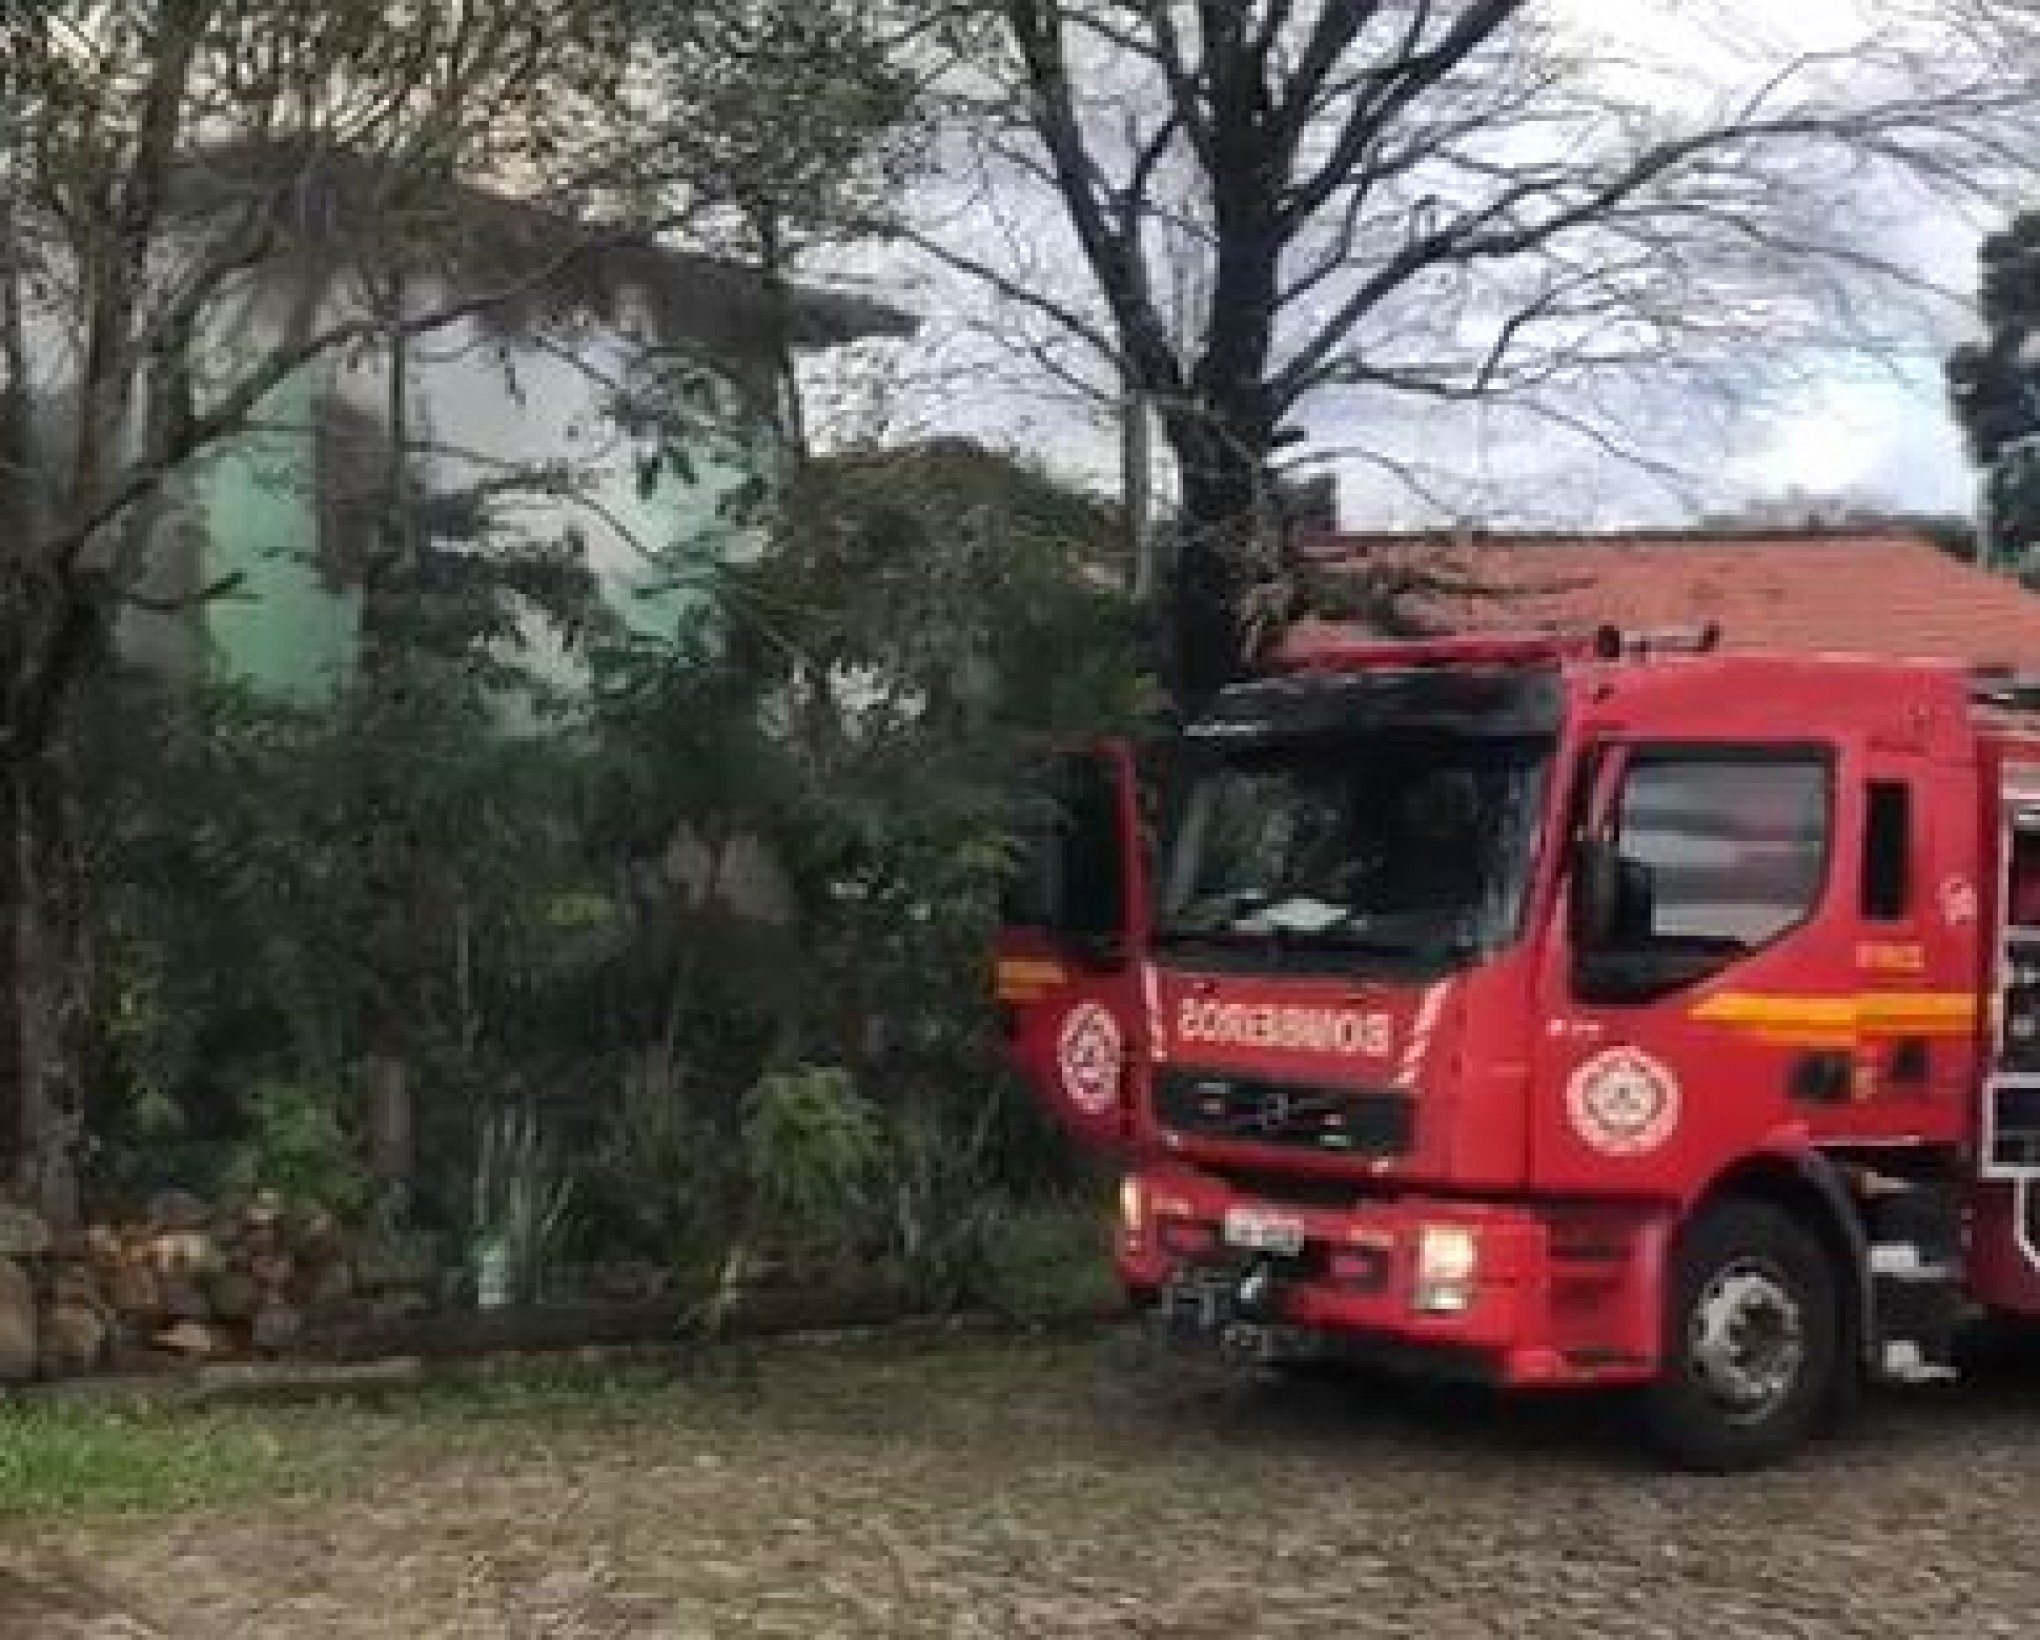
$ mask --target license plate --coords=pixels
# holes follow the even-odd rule
[[[1227,1244],[1237,1248],[1292,1257],[1303,1250],[1306,1237],[1304,1221],[1292,1215],[1252,1208],[1232,1208],[1226,1212],[1223,1222],[1223,1238]]]

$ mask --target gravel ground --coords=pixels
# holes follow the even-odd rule
[[[1724,1481],[1656,1474],[1635,1456],[1606,1408],[1577,1404],[1495,1406],[1474,1398],[1354,1388],[1241,1387],[1146,1362],[1116,1343],[774,1353],[737,1378],[634,1390],[586,1412],[567,1404],[462,1427],[391,1404],[373,1465],[339,1488],[162,1519],[0,1529],[0,1635],[12,1640],[251,1636],[650,1640],[654,1636],[1695,1636],[1968,1636],[2040,1634],[2040,1566],[2029,1509],[2040,1509],[2040,1374],[1874,1404],[1860,1430],[1783,1471]]]

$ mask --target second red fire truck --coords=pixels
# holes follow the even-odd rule
[[[1866,1380],[1946,1376],[1963,1313],[2040,1314],[2040,713],[2018,679],[1935,662],[1723,653],[1711,642],[1636,642],[1606,631],[1581,637],[1321,645],[1230,691],[1166,748],[1099,744],[1059,765],[1051,831],[1014,894],[997,975],[1014,1054],[1076,1135],[1123,1158],[1117,1265],[1130,1292],[1168,1326],[1282,1359],[1339,1354],[1511,1388],[1630,1387],[1663,1450],[1695,1468],[1747,1468],[1791,1451]]]

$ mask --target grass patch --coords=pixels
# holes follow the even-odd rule
[[[359,1387],[307,1397],[195,1404],[0,1402],[0,1520],[160,1516],[219,1509],[274,1498],[317,1498],[359,1490],[394,1472],[427,1471],[446,1461],[599,1460],[620,1446],[641,1454],[766,1448],[789,1429],[854,1440],[925,1423],[924,1397],[946,1411],[1002,1404],[1017,1382],[1037,1381],[1048,1357],[1041,1348],[999,1339],[881,1337],[808,1349],[730,1346],[638,1363],[529,1363],[487,1380]],[[1084,1283],[1080,1236],[1047,1219],[1009,1244],[1012,1307],[1031,1316],[1055,1315]]]
[[[301,1417],[238,1409],[159,1411],[53,1406],[0,1407],[0,1517],[176,1512],[279,1491],[297,1492],[322,1484],[356,1467],[343,1434],[306,1425]]]
[[[669,1368],[542,1367],[485,1383],[374,1387],[300,1398],[191,1405],[33,1403],[0,1404],[0,1518],[158,1515],[225,1506],[255,1498],[319,1495],[404,1462],[594,1440],[686,1410],[684,1391],[707,1392],[710,1405],[739,1362],[730,1361],[723,1371],[695,1374],[680,1383]]]

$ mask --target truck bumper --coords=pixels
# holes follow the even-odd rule
[[[1657,1368],[1659,1323],[1658,1272],[1665,1227],[1657,1215],[1630,1207],[1551,1208],[1410,1195],[1331,1208],[1272,1201],[1187,1169],[1167,1165],[1137,1173],[1139,1214],[1123,1226],[1117,1254],[1120,1277],[1166,1335],[1273,1357],[1326,1356],[1372,1361],[1426,1375],[1472,1380],[1506,1388],[1602,1386],[1648,1381]],[[1437,1261],[1438,1243],[1449,1245],[1453,1258]]]

